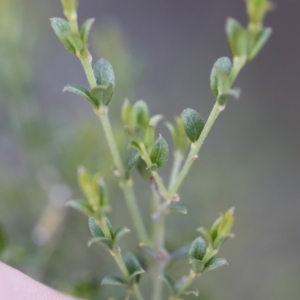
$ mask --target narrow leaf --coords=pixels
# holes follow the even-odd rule
[[[117,242],[124,236],[131,231],[128,228],[124,227],[119,227],[114,233],[114,241]]]
[[[98,244],[103,246],[109,249],[112,249],[112,244],[111,240],[108,239],[104,237],[95,237],[91,238],[88,242],[88,247],[92,246],[94,244]]]
[[[255,57],[260,51],[269,39],[272,33],[272,29],[270,28],[265,28],[261,30],[261,31],[257,36],[255,40],[255,42],[248,57],[249,60],[251,60],[255,58]]]
[[[209,271],[216,269],[223,266],[228,265],[228,261],[227,263],[226,259],[217,257],[213,257],[206,263],[204,271],[206,272]]]
[[[51,25],[56,35],[61,42],[69,52],[75,55],[76,55],[76,50],[68,40],[68,37],[71,33],[71,28],[69,22],[64,19],[55,17],[50,19]]]
[[[119,277],[115,276],[114,276],[109,275],[104,277],[101,283],[103,285],[110,285],[126,287],[128,285],[126,281],[123,279]]]
[[[130,275],[130,278],[136,277],[137,276],[143,273],[144,273],[144,271],[140,264],[140,263],[136,257],[136,256],[129,252],[124,256],[124,262]]]
[[[64,87],[63,92],[70,92],[75,94],[80,97],[84,98],[86,100],[95,107],[96,105],[90,96],[89,91],[85,88],[77,84],[69,84]]]
[[[145,101],[141,100],[138,100],[133,106],[133,108],[135,111],[137,125],[141,127],[142,128],[147,128],[148,124],[149,126],[149,121],[150,119],[148,107]]]
[[[169,290],[171,295],[175,295],[176,293],[176,289],[175,284],[172,278],[166,275],[161,277],[161,280],[165,283]]]
[[[128,151],[127,157],[126,160],[126,172],[128,173],[137,163],[140,156],[139,152],[134,148],[130,148]]]
[[[84,200],[69,200],[66,205],[71,207],[83,213],[88,216],[93,215],[94,212],[92,208],[89,203]]]
[[[177,205],[171,205],[169,208],[170,211],[173,212],[174,212],[186,215],[187,213],[187,208],[183,206]]]
[[[158,115],[155,115],[150,118],[149,125],[153,126],[155,128],[160,121],[164,118],[164,116],[160,114],[156,114]]]
[[[157,165],[157,167],[161,167],[167,162],[169,154],[169,148],[167,143],[165,139],[160,135],[158,139],[155,142],[152,148],[150,155],[150,159],[152,163]]]
[[[226,28],[226,32],[231,50],[233,55],[238,57],[243,56],[247,57],[248,56],[249,48],[249,39],[248,35],[246,31],[241,25],[238,21],[232,18],[227,19]]]
[[[93,22],[94,24],[95,19],[91,18],[91,19],[86,20],[83,24],[80,30],[80,34],[85,48],[87,48],[87,45],[90,32]]]
[[[192,143],[196,142],[199,138],[203,129],[205,124],[204,121],[197,111],[189,108],[183,111],[182,115],[183,119],[184,127],[186,134]]]
[[[89,217],[88,222],[89,228],[91,233],[93,237],[105,237],[105,236],[102,230],[93,217]]]

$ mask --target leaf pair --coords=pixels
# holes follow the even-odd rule
[[[199,237],[193,241],[193,242],[190,248],[188,256],[189,256],[189,262],[192,270],[195,274],[199,275],[204,273],[205,272],[218,268],[227,264],[227,262],[224,258],[220,258],[215,256],[211,257],[208,261],[205,260],[208,249],[206,242],[203,238]]]
[[[231,89],[232,83],[231,75],[232,69],[232,64],[231,60],[227,57],[222,57],[217,60],[213,66],[211,73],[210,80],[211,90],[217,99],[220,106],[224,106],[228,97],[232,96],[235,98],[239,98],[240,94],[240,89]]]
[[[140,275],[144,273],[145,272],[136,256],[130,252],[127,252],[124,256],[123,260],[129,274],[129,278],[128,279],[117,276],[111,276],[113,275],[105,276],[102,281],[102,284],[109,285],[119,286],[131,289],[133,284],[138,283],[140,279]]]
[[[272,28],[261,28],[254,34],[248,30],[244,29],[238,21],[232,18],[229,18],[226,25],[226,32],[231,50],[234,57],[245,57],[249,61],[253,60],[267,42],[272,32]]]
[[[56,35],[61,42],[70,53],[78,56],[82,51],[87,50],[88,45],[88,41],[89,35],[94,19],[89,19],[84,22],[81,28],[80,32],[74,32],[71,27],[70,23],[66,20],[61,18],[56,17],[50,19],[52,27]]]
[[[114,231],[110,222],[108,218],[104,217],[101,221],[103,226],[108,229],[108,234],[105,234],[103,228],[100,227],[101,223],[97,222],[95,218],[91,217],[90,216],[88,222],[90,231],[93,237],[89,240],[88,245],[90,246],[94,244],[94,243],[101,244],[105,246],[110,250],[115,251],[119,251],[117,244],[123,236],[130,232],[130,230],[124,227],[120,227]]]
[[[220,248],[219,247],[225,242],[226,239],[231,238],[234,236],[231,231],[234,224],[235,219],[234,218],[234,208],[231,208],[217,219],[212,226],[211,229],[204,228],[202,227],[197,230],[201,232],[208,242],[210,248],[215,250]]]
[[[93,70],[97,85],[97,86],[93,88],[89,91],[85,88],[80,85],[76,84],[69,84],[64,87],[63,91],[71,92],[75,94],[80,97],[84,98],[86,100],[92,105],[94,109],[96,109],[103,105],[106,106],[109,104],[112,99],[115,83],[115,77],[112,65],[105,59],[101,58],[95,63]]]

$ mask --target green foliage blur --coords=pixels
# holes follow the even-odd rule
[[[53,68],[51,60],[61,56],[62,51],[50,30],[49,18],[61,9],[59,1],[0,0],[0,259],[16,267],[34,278],[56,288],[80,297],[106,299],[112,290],[100,286],[101,278],[108,273],[119,272],[105,251],[87,247],[89,233],[85,218],[64,206],[67,200],[80,194],[77,182],[77,166],[83,164],[93,173],[100,171],[109,175],[107,181],[113,206],[119,206],[114,217],[119,226],[132,228],[122,196],[115,181],[110,158],[100,125],[84,102],[56,91],[71,81],[70,77],[86,80],[74,60],[68,60],[66,55]],[[300,124],[293,105],[283,108],[282,101],[287,94],[292,99],[290,81],[276,87],[278,70],[272,68],[275,63],[285,65],[278,57],[288,56],[286,50],[277,51],[283,43],[275,42],[265,51],[277,54],[262,54],[259,61],[253,63],[251,73],[242,79],[247,85],[240,101],[231,103],[222,118],[214,127],[212,136],[201,153],[198,163],[180,192],[189,212],[188,216],[172,216],[166,225],[171,229],[167,239],[167,247],[174,250],[183,243],[189,244],[198,234],[194,229],[211,224],[219,212],[233,206],[237,206],[236,240],[224,251],[231,266],[198,281],[201,300],[228,299],[296,299],[300,292],[298,284],[300,276],[298,227],[299,189],[297,181],[299,168],[297,146],[293,132]],[[176,41],[164,56],[157,45],[168,43],[168,35],[159,29],[167,31],[178,21],[182,29],[188,19],[196,20],[192,7],[184,11],[176,9],[186,17],[181,21],[173,14],[165,26],[149,32],[147,38],[157,35],[157,40],[151,39],[153,62],[145,59],[147,51],[139,52],[130,44],[124,29],[116,19],[109,18],[109,13],[92,31],[92,49],[97,57],[104,57],[114,65],[117,80],[116,91],[111,106],[119,148],[127,149],[126,136],[121,125],[120,110],[125,97],[135,101],[141,96],[151,100],[147,103],[153,113],[162,113],[170,120],[190,103],[204,116],[213,104],[209,100],[209,66],[223,50],[218,51],[220,45],[208,39],[202,42],[206,36],[223,35],[225,20],[229,13],[241,14],[232,4],[221,22],[213,23],[221,18],[209,5],[199,2],[211,17],[211,22],[202,14],[201,32],[194,35],[172,31]],[[149,199],[144,198],[144,191],[148,186],[136,176],[139,201],[145,219],[149,221]],[[183,256],[167,270],[176,279],[188,270],[187,257]],[[128,235],[123,249],[130,249],[136,240]],[[97,17],[86,1],[85,12],[90,17]],[[69,69],[61,77],[59,66],[69,65]],[[131,35],[138,34],[137,21],[131,27]],[[155,2],[151,8],[161,5],[165,17],[169,8]],[[214,0],[211,5],[225,5],[223,0]],[[161,173],[167,174],[171,166],[167,165]],[[297,65],[289,73],[298,75]],[[211,61],[205,66],[206,54]],[[142,79],[150,85],[150,89],[142,83]],[[127,4],[134,9],[134,0]],[[141,43],[149,44],[139,35]],[[150,19],[153,24],[158,13]],[[167,134],[167,130],[161,127],[161,131]],[[121,289],[118,296],[123,300]],[[291,6],[289,11],[298,11]],[[236,8],[241,4],[235,0]],[[100,8],[100,4],[90,3]]]

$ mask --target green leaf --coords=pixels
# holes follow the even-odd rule
[[[194,259],[201,261],[205,255],[207,250],[207,245],[205,241],[202,237],[198,237],[193,241],[189,251],[189,258]]]
[[[110,102],[112,98],[113,94],[113,85],[111,84],[109,85],[104,85],[98,86],[94,88],[90,91],[90,96],[95,104],[96,104],[96,107],[99,107],[101,105],[105,105],[107,106]]]
[[[204,262],[200,260],[196,259],[189,259],[190,266],[192,270],[195,274],[202,274],[204,269]]]
[[[98,177],[97,175],[98,179],[97,178],[98,185],[98,189],[99,189],[98,193],[99,197],[99,205],[102,210],[103,208],[106,213],[109,209],[109,200],[107,188],[105,183],[102,177]]]
[[[217,97],[230,89],[231,85],[230,78],[230,74],[232,69],[232,65],[231,60],[227,57],[220,57],[215,63],[212,69],[212,70],[210,78],[211,85],[211,89],[214,95]]]
[[[88,40],[91,28],[93,23],[94,23],[95,19],[93,18],[86,20],[83,24],[80,30],[80,33],[84,47],[87,48]]]
[[[94,213],[93,209],[89,203],[84,200],[69,200],[66,205],[71,207],[89,216],[94,214]]]
[[[75,55],[76,55],[76,51],[74,47],[70,42],[68,39],[68,38],[72,33],[71,28],[69,22],[64,19],[55,17],[50,19],[51,25],[56,35],[61,42],[69,52]]]
[[[167,162],[169,154],[169,148],[167,143],[165,139],[160,135],[158,139],[155,142],[152,148],[150,155],[150,159],[153,164],[157,165],[157,167],[161,167]]]
[[[187,208],[183,206],[177,205],[171,205],[169,208],[170,212],[174,212],[186,215],[187,213]]]
[[[102,58],[101,58],[95,64],[93,69],[96,80],[98,86],[107,86],[112,85],[113,89],[115,86],[115,77],[113,68],[111,64],[106,59]]]
[[[118,286],[127,287],[128,285],[128,283],[123,279],[119,277],[115,276],[114,276],[109,275],[104,277],[101,283],[103,285],[109,285]]]
[[[78,33],[70,33],[67,37],[68,41],[69,41],[76,51],[80,52],[83,48],[83,43],[81,37]]]
[[[255,58],[255,57],[260,51],[269,39],[272,33],[272,29],[270,28],[265,28],[260,31],[255,39],[254,44],[253,44],[249,55],[248,58],[249,61]]]
[[[90,96],[89,91],[85,88],[77,84],[69,84],[64,87],[63,92],[71,92],[75,94],[80,97],[81,97],[88,101],[94,108],[96,105]]]
[[[131,231],[128,228],[124,227],[119,227],[114,233],[114,242],[116,242],[116,243],[124,236]]]
[[[154,127],[155,128],[160,121],[164,118],[164,116],[160,114],[156,114],[158,115],[155,115],[150,118],[149,125]]]
[[[91,238],[88,242],[88,247],[92,246],[94,244],[98,244],[102,246],[103,246],[109,250],[111,250],[113,248],[112,241],[105,237],[95,237]]]
[[[105,237],[105,236],[102,230],[93,217],[89,217],[88,222],[89,228],[91,233],[93,237]]]
[[[144,143],[147,149],[150,149],[153,144],[155,140],[155,130],[153,126],[149,125],[146,129],[144,139]]]
[[[223,93],[219,95],[217,100],[220,106],[224,106],[226,103],[226,99],[227,101],[228,97],[232,97],[236,99],[238,99],[240,98],[241,90],[238,88],[233,88],[235,89],[230,89]]]
[[[172,278],[166,275],[165,275],[161,277],[161,280],[165,283],[169,290],[171,295],[175,295],[176,293],[176,289],[175,284]]]
[[[148,169],[147,165],[144,160],[140,157],[139,156],[136,166],[138,171],[142,178],[146,180],[150,180],[149,179],[152,175],[151,171]]]
[[[266,14],[271,7],[271,1],[269,0],[248,0],[246,1],[247,7],[247,12],[251,23],[257,24],[261,24],[262,23],[264,19]]]
[[[147,105],[145,101],[141,100],[138,101],[134,103],[133,108],[135,111],[136,121],[137,125],[141,127],[142,128],[147,128],[150,119],[148,106]]]
[[[81,189],[83,193],[86,197],[91,206],[95,209],[97,209],[99,204],[99,195],[98,184],[93,175],[88,172],[82,165],[78,169],[78,181]]]
[[[71,17],[72,14],[76,13],[76,12],[78,5],[78,0],[61,0],[62,2],[62,3],[64,10],[64,14],[69,17]]]
[[[248,56],[249,48],[249,44],[250,40],[249,36],[247,32],[241,25],[238,21],[232,18],[227,19],[226,28],[226,32],[231,50],[234,57],[239,57],[243,56],[246,57]]]
[[[138,151],[134,148],[130,148],[128,151],[127,157],[126,160],[126,173],[130,173],[128,172],[136,165],[138,161],[140,156],[139,151]]]
[[[186,134],[192,143],[196,142],[198,140],[205,125],[204,121],[200,115],[199,116],[198,112],[190,108],[188,108],[183,111],[182,115],[184,126],[184,127]]]
[[[216,269],[223,266],[228,265],[228,261],[227,263],[226,259],[217,257],[213,257],[206,263],[204,271],[206,272],[209,271]]]
[[[136,124],[136,119],[135,112],[133,108],[133,107],[128,99],[125,99],[122,107],[121,116],[122,120],[124,124],[124,125],[131,126],[135,126]]]
[[[130,279],[134,278],[134,277],[138,276],[137,281],[139,280],[139,275],[145,272],[141,266],[139,261],[136,257],[136,256],[129,252],[125,254],[124,258],[124,262],[130,275]]]

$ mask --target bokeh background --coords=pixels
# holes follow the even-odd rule
[[[0,0],[0,223],[8,242],[8,250],[1,254],[3,260],[42,282],[61,290],[92,299],[105,299],[112,293],[122,299],[123,291],[99,286],[103,274],[118,272],[108,253],[99,248],[86,246],[89,235],[85,217],[64,207],[65,201],[73,197],[82,197],[77,187],[76,170],[81,163],[94,172],[99,171],[106,174],[114,213],[111,218],[114,223],[132,228],[123,199],[111,171],[112,163],[100,125],[87,103],[73,95],[61,93],[64,84],[71,82],[87,84],[79,62],[62,47],[49,26],[49,17],[62,16],[60,1],[32,0]],[[181,199],[189,210],[188,217],[171,215],[168,222],[167,246],[172,249],[189,242],[197,236],[196,227],[210,225],[221,211],[236,205],[237,222],[234,231],[237,238],[225,244],[221,253],[229,260],[230,266],[208,274],[197,281],[201,300],[255,299],[260,300],[298,299],[300,292],[300,247],[299,226],[300,198],[299,79],[300,61],[299,0],[275,1],[274,9],[265,22],[275,30],[272,38],[259,56],[242,73],[235,85],[243,88],[240,101],[231,101],[215,125],[188,179],[180,190]],[[89,17],[96,17],[90,44],[95,58],[102,56],[111,61],[116,71],[117,88],[111,107],[111,113],[120,147],[125,151],[127,143],[120,121],[120,107],[125,96],[134,101],[142,98],[147,101],[152,114],[161,113],[170,121],[186,107],[192,107],[207,117],[214,101],[209,88],[209,76],[212,65],[219,56],[230,55],[224,31],[225,18],[232,16],[246,23],[244,0],[183,1],[179,0],[126,1],[82,0],[80,4],[80,22]],[[135,175],[138,200],[145,218],[149,222],[148,184]],[[184,257],[168,268],[168,272],[178,279],[188,267]],[[135,250],[136,239],[131,234],[123,245],[124,249]],[[167,131],[162,124],[158,129],[170,141]],[[171,167],[168,163],[161,171],[166,177]],[[142,283],[145,292],[148,279],[146,275]]]

